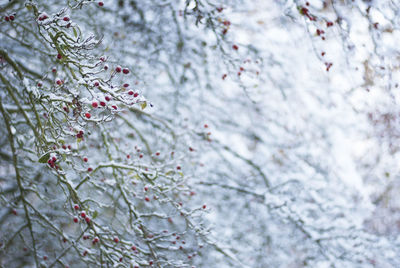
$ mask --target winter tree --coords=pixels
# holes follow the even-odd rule
[[[0,267],[400,267],[398,183],[398,96],[400,3],[389,1],[346,0],[342,1],[172,0],[59,1],[1,0],[0,5],[0,204]]]

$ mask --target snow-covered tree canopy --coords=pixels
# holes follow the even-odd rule
[[[400,1],[339,0],[289,1],[237,0],[68,0],[60,1],[0,0],[0,267],[360,267],[400,267],[400,204],[396,194],[399,189],[399,84]]]

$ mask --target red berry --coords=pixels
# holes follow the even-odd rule
[[[75,223],[78,223],[78,218],[76,217],[74,217],[73,220]]]
[[[181,170],[181,166],[177,166],[176,168],[177,170]]]
[[[62,149],[66,150],[67,148],[67,146],[66,145],[62,145]]]
[[[42,83],[40,82],[38,82],[37,85],[38,87],[42,87]]]
[[[89,119],[91,118],[91,114],[89,113],[85,113],[85,117]]]
[[[113,105],[112,104],[112,108],[116,110],[117,110],[117,106]]]
[[[100,105],[104,107],[105,105],[106,107],[106,103],[102,101],[100,101]]]
[[[139,158],[143,158],[143,154],[141,154],[140,153]]]
[[[93,170],[90,166],[87,170],[88,172],[92,172]]]
[[[86,224],[87,222],[89,225],[90,221],[90,218],[89,217],[85,217]]]
[[[5,16],[5,21],[9,22],[8,21],[10,20],[9,16]]]
[[[71,149],[71,145],[68,145],[67,147],[70,151]]]
[[[70,20],[69,17],[64,17],[63,20],[67,22],[68,21]]]
[[[118,67],[116,67],[115,71],[118,73],[120,73],[122,69],[119,65]]]
[[[129,95],[133,95],[135,93],[133,91],[129,91],[128,93]]]
[[[135,246],[132,246],[131,248],[134,252],[137,248]]]
[[[230,21],[225,20],[223,23],[225,26],[229,26],[231,24]]]
[[[128,70],[130,69],[124,68],[123,71],[124,74],[129,74],[130,71]]]
[[[327,22],[327,27],[329,27],[333,26],[333,22]]]
[[[108,65],[105,65],[104,68],[104,70],[108,70]]]
[[[86,213],[83,211],[81,211],[80,215],[83,219],[84,218],[86,217]]]
[[[156,152],[155,155],[158,156],[160,155],[160,152]]]
[[[144,191],[148,191],[148,187],[144,187]]]
[[[238,50],[240,48],[236,45],[234,45],[231,47],[235,50]]]
[[[95,87],[98,87],[99,86],[99,82],[97,81],[95,81],[94,84]]]
[[[204,124],[204,128],[208,128],[208,125],[206,124]]]
[[[145,201],[149,202],[150,200],[150,198],[146,196],[145,199]]]
[[[43,256],[43,260],[47,260],[49,258],[47,256]]]
[[[58,71],[57,70],[56,68],[52,68],[52,72],[54,73]]]
[[[96,102],[92,102],[92,106],[93,108],[97,108],[98,107],[98,103]]]
[[[206,209],[206,205],[203,205],[202,208],[205,209]]]
[[[95,243],[99,242],[99,238],[95,237],[92,242],[93,244],[97,244]]]
[[[113,239],[115,243],[118,243],[119,242],[119,238],[118,237],[114,237],[114,239]]]
[[[13,213],[11,214],[17,215],[17,211],[14,209],[13,208],[11,212]]]
[[[223,7],[221,7],[217,8],[218,13],[219,12],[222,12],[223,11]]]
[[[111,97],[107,96],[105,96],[105,100],[108,101],[112,100],[111,99]]]
[[[135,92],[133,96],[135,97],[135,98],[139,96],[139,93]]]
[[[59,79],[57,79],[56,82],[57,85],[61,85],[62,83],[63,82]]]
[[[77,138],[83,138],[83,135],[84,133],[81,129],[77,135]]]
[[[75,210],[79,210],[80,208],[78,204],[75,204],[74,207]]]
[[[129,86],[129,84],[125,83],[123,86],[123,87],[128,88]]]
[[[100,7],[104,6],[104,3],[103,2],[99,2],[98,4]]]
[[[46,20],[48,17],[46,14],[41,14],[38,19],[40,21]]]
[[[59,52],[57,55],[57,59],[61,59],[62,57],[62,56]]]

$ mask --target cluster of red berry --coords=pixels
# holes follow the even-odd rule
[[[15,15],[8,15],[10,16],[6,16],[4,17],[5,21],[10,22],[10,21],[14,21],[15,19]]]

